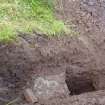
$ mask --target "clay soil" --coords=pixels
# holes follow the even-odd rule
[[[59,0],[56,9],[57,17],[65,21],[68,26],[71,25],[72,29],[79,33],[76,35],[66,35],[59,38],[54,38],[50,39],[42,34],[34,33],[32,35],[24,34],[20,33],[16,42],[7,45],[1,43],[0,46],[0,105],[5,105],[13,100],[14,100],[13,105],[32,105],[30,104],[24,104],[26,103],[23,96],[23,90],[27,87],[31,87],[33,84],[33,79],[34,79],[40,76],[56,75],[65,72],[66,76],[65,80],[69,89],[71,92],[70,96],[63,98],[58,97],[58,98],[35,104],[36,105],[105,105],[105,90],[104,92],[105,86],[105,34],[105,0]],[[62,9],[61,7],[62,4]]]

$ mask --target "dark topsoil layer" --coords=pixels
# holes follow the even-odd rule
[[[78,72],[82,72],[80,68],[89,74],[93,80],[93,82],[95,77],[95,85],[97,85],[97,78],[99,79],[100,77],[104,78],[105,68],[105,34],[105,0],[74,0],[76,1],[70,0],[59,0],[59,2],[57,8],[58,17],[64,20],[66,24],[71,24],[71,21],[74,25],[74,29],[80,33],[80,35],[74,36],[71,37],[70,35],[61,37],[62,38],[54,38],[50,39],[41,35],[34,33],[31,35],[24,34],[20,34],[18,39],[17,42],[8,45],[0,44],[0,79],[1,85],[0,83],[0,88],[5,87],[7,87],[8,91],[0,93],[0,98],[3,98],[7,100],[12,100],[21,95],[20,93],[22,89],[31,85],[31,82],[33,78],[32,76],[34,75],[34,78],[43,75],[47,75],[58,74],[64,71],[69,71],[71,66],[76,66]],[[52,103],[57,101],[53,100],[53,102],[49,102],[45,104],[50,105],[59,105],[63,102],[58,100],[59,103]],[[105,84],[104,83],[100,86],[96,86],[97,91],[105,88]],[[62,104],[63,105],[68,105],[70,104],[69,99],[67,99],[66,103]],[[61,3],[63,8],[59,8],[59,4],[61,6]],[[76,104],[76,103],[70,105],[79,105],[80,103]],[[0,100],[0,105],[4,105],[3,104]],[[95,104],[90,104],[93,105],[97,105]],[[87,105],[89,104],[84,103]]]

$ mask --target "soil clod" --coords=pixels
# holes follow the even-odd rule
[[[28,88],[28,90],[27,88],[24,92],[24,96],[27,102],[32,103],[37,103],[38,101],[38,100],[35,96],[32,90]]]

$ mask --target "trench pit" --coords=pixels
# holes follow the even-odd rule
[[[97,90],[93,84],[93,83],[92,79],[88,78],[85,76],[79,75],[81,76],[70,76],[69,78],[67,77],[65,81],[66,81],[67,86],[70,92],[70,95],[74,96],[72,95],[78,95],[89,92],[97,91]]]

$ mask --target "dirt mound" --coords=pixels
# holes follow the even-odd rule
[[[41,35],[34,33],[32,34],[34,35],[25,35],[23,34],[19,35],[19,37],[17,41],[12,44],[8,45],[0,44],[0,77],[2,78],[3,82],[4,83],[0,82],[4,86],[0,86],[0,88],[5,87],[7,87],[9,91],[8,92],[8,96],[7,93],[3,93],[0,97],[4,97],[5,95],[5,99],[12,100],[20,95],[25,87],[31,87],[33,84],[33,80],[40,76],[48,76],[63,73],[61,72],[66,72],[66,76],[67,76],[66,80],[68,81],[67,86],[68,84],[69,89],[72,93],[72,95],[84,93],[98,90],[105,89],[105,59],[104,61],[105,55],[105,49],[104,40],[105,42],[104,33],[104,27],[105,21],[104,23],[105,15],[104,0],[65,0],[61,1],[59,0],[60,7],[62,3],[62,8],[59,9],[59,5],[56,9],[57,9],[58,17],[63,19],[64,20],[66,24],[70,24],[71,22],[75,25],[74,29],[80,33],[80,35],[76,36],[66,36],[59,38],[54,38],[50,39]],[[68,105],[72,103],[74,105],[78,104],[77,105],[82,103],[82,99],[85,95],[80,96],[76,96],[77,97],[76,99],[81,101],[75,103],[75,96],[71,97],[73,98],[60,99],[61,101],[58,99],[51,100],[53,101],[51,102],[55,104],[53,105],[60,105],[60,103],[57,103],[58,101],[63,103],[64,101],[64,105]],[[97,93],[93,93],[87,94],[84,100],[88,100],[87,97],[92,97],[91,100],[93,100],[95,96],[99,99],[105,91],[99,91],[100,96],[97,96]],[[95,105],[95,103],[99,104],[95,101],[96,102],[90,105]],[[81,93],[80,88],[84,90]],[[79,83],[80,87],[76,87]],[[11,95],[11,90],[13,93],[13,95]],[[1,102],[0,104],[2,104],[5,102]],[[46,104],[50,105],[49,102]],[[85,104],[88,105],[87,101]],[[92,95],[90,94],[96,94],[94,95],[90,96]]]

